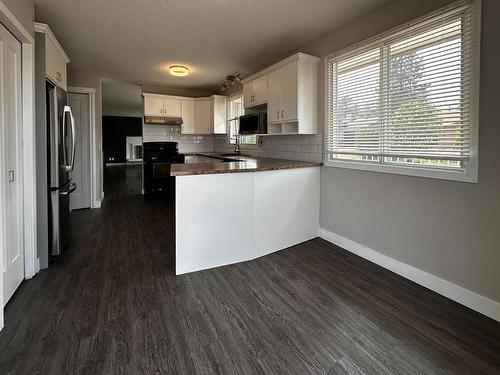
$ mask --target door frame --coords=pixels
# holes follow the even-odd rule
[[[90,132],[89,137],[90,155],[89,153],[90,177],[90,197],[91,209],[97,208],[101,208],[101,201],[99,191],[94,185],[97,178],[97,174],[98,172],[96,167],[98,163],[95,156],[95,151],[97,147],[95,125],[96,88],[68,86],[67,90],[69,95],[69,93],[80,94],[84,94],[88,95],[89,101],[89,126]]]
[[[39,261],[37,255],[36,230],[36,198],[35,135],[35,115],[34,111],[35,105],[34,71],[35,67],[34,60],[34,37],[30,34],[1,0],[0,1],[0,22],[21,42],[22,108],[22,121],[21,130],[23,146],[18,155],[21,159],[22,171],[21,170],[23,191],[22,190],[23,204],[22,213],[23,217],[24,251],[24,273],[25,279],[32,278],[39,270]],[[3,268],[4,237],[5,225],[4,218],[0,214],[0,269]],[[0,311],[0,330],[4,325],[3,302]],[[0,301],[3,301],[3,278],[0,277]],[[3,167],[0,163],[0,175],[5,176]]]

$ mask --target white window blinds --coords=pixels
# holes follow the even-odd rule
[[[327,76],[327,113],[325,149],[327,162],[336,160],[406,166],[451,169],[464,169],[471,156],[473,129],[474,96],[475,42],[473,30],[476,19],[470,2],[461,2],[382,36],[328,57],[326,61]]]

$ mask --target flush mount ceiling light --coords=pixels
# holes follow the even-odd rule
[[[189,75],[189,70],[187,67],[180,65],[173,65],[169,67],[169,73],[174,76],[184,77]]]

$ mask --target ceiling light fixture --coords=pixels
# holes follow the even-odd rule
[[[224,81],[222,83],[221,87],[222,91],[224,91],[234,86],[242,84],[241,83],[240,73],[235,75],[228,75]]]
[[[174,76],[184,77],[189,75],[189,68],[186,67],[181,65],[173,65],[169,67],[169,73]]]

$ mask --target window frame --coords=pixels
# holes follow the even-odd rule
[[[227,100],[227,108],[226,110],[228,122],[227,129],[227,140],[228,144],[232,145],[236,145],[236,141],[232,142],[231,131],[231,122],[229,121],[231,116],[230,115],[231,101],[238,98],[241,98],[242,103],[243,113],[243,115],[245,111],[244,104],[244,95],[243,91],[239,91],[229,96]],[[255,138],[255,142],[251,143],[245,142],[243,141],[248,137],[253,137],[253,135],[243,136],[240,135],[240,145],[244,145],[255,146],[257,143],[257,137]]]
[[[331,167],[395,174],[474,183],[478,183],[478,154],[479,132],[479,80],[481,25],[481,0],[466,0],[456,2],[384,32],[329,55],[324,60],[324,69],[325,115],[323,148],[324,166]],[[381,43],[384,39],[396,37],[404,32],[409,28],[457,8],[466,6],[471,8],[473,20],[471,31],[472,50],[471,54],[472,62],[472,72],[470,93],[471,97],[470,152],[470,158],[464,162],[464,168],[459,170],[447,169],[437,167],[406,165],[389,164],[382,161],[376,162],[335,159],[329,161],[329,152],[327,148],[328,132],[330,121],[329,107],[331,99],[329,87],[332,77],[329,70],[330,62],[339,55],[362,50]]]

